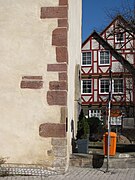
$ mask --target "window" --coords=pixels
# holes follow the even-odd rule
[[[109,79],[103,79],[101,80],[100,81],[100,93],[109,93]]]
[[[110,52],[108,51],[100,51],[100,59],[99,64],[102,65],[110,64]]]
[[[85,94],[93,92],[92,91],[92,87],[91,80],[82,80],[82,94]]]
[[[100,110],[89,110],[89,117],[96,117],[99,118],[102,122],[103,120],[102,111]]]
[[[118,125],[116,126],[121,125],[122,125],[122,120],[121,116],[117,116],[119,117],[111,117],[111,125]]]
[[[83,52],[82,55],[82,65],[91,65],[91,52]]]
[[[123,79],[113,79],[112,82],[112,92],[116,94],[119,93],[123,93],[124,89]],[[99,83],[100,83],[100,93],[109,93],[109,79],[101,79]]]
[[[114,85],[113,89],[114,93],[123,93],[123,79],[114,79],[113,82],[114,80]]]
[[[120,32],[122,33],[117,33],[116,36],[116,40],[117,42],[121,42],[124,41],[124,33]]]

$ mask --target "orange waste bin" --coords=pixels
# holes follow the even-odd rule
[[[112,132],[110,132],[110,137],[109,150],[109,154],[110,156],[114,156],[116,153],[116,133]],[[108,145],[108,132],[106,132],[103,136],[103,143],[104,155],[107,155]]]

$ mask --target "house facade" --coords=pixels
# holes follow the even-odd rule
[[[69,157],[72,151],[71,141],[76,130],[76,123],[78,116],[78,100],[80,96],[78,83],[79,81],[78,76],[80,67],[81,51],[81,24],[82,4],[81,0],[14,0],[10,1],[6,0],[0,2],[0,55],[1,59],[0,68],[0,85],[1,89],[0,98],[0,143],[1,141],[0,156],[1,164],[0,171],[4,170],[6,174],[36,174],[39,172],[39,176],[44,173],[46,169],[56,171],[66,171],[69,164]],[[36,170],[39,167],[39,171]]]
[[[81,76],[81,93],[82,107],[86,116],[89,117],[98,117],[105,125],[107,118],[108,110],[109,92],[112,91],[111,104],[111,125],[122,125],[121,117],[127,117],[133,119],[135,115],[134,108],[135,104],[134,83],[134,78],[135,56],[135,44],[134,35],[131,26],[131,28],[127,26],[128,23],[121,16],[117,16],[103,31],[100,35],[95,31],[86,39],[82,45],[82,53]]]

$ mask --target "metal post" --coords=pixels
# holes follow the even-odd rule
[[[109,79],[110,77],[109,82],[109,95],[108,110],[108,131],[107,146],[107,167],[106,171],[110,170],[109,169],[109,163],[110,149],[110,131],[111,117],[111,106],[112,92],[112,72],[110,67],[109,75]]]
[[[107,145],[107,167],[106,171],[110,170],[109,169],[109,163],[110,149],[110,113],[111,105],[111,101],[109,102],[108,113],[108,132]]]

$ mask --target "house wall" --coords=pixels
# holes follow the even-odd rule
[[[70,140],[71,136],[70,125],[66,133],[66,124],[70,124],[71,117],[74,119],[74,111],[77,107],[74,103],[74,95],[75,87],[74,83],[75,71],[75,67],[80,61],[80,55],[81,33],[81,0],[77,2],[68,0],[2,0],[0,3],[0,42],[1,40],[0,49],[1,62],[0,67],[0,85],[1,89],[0,98],[0,120],[1,124],[0,129],[0,140],[1,142],[0,157],[4,159],[6,164],[35,165],[39,165],[54,169],[66,170],[68,166],[68,161],[69,153],[71,153],[71,145]],[[75,46],[75,54],[72,52]],[[76,27],[77,31],[72,27]],[[70,121],[67,123],[66,119]]]
[[[81,20],[82,22],[81,16],[82,18],[81,10],[82,8],[81,1],[71,0],[69,6],[69,18],[71,21],[69,29],[68,38],[69,55],[68,70],[68,92],[69,90],[68,97],[68,115],[69,121],[68,126],[69,132],[73,131],[71,132],[73,133],[68,133],[68,136],[69,144],[71,144],[71,138],[75,137],[76,136],[77,128],[77,123],[80,110],[81,107],[80,106],[81,101],[80,96],[81,98],[80,92],[81,94],[80,79],[80,73],[81,53],[81,37],[80,39],[81,31]],[[71,124],[71,123],[73,119],[73,123],[74,129],[72,129]],[[76,24],[78,27],[80,28],[76,28]],[[76,8],[77,10],[77,11],[75,10]],[[70,151],[71,153],[71,148]]]
[[[82,96],[84,100],[82,100],[83,105],[89,105],[89,103],[94,104],[94,103],[98,105],[101,102],[106,103],[106,100],[108,96],[108,94],[101,95],[99,91],[99,86],[100,86],[99,82],[100,80],[99,76],[102,76],[102,78],[109,78],[109,68],[111,67],[113,73],[124,73],[125,71],[125,69],[119,61],[115,59],[115,57],[110,53],[110,65],[100,65],[99,62],[100,58],[99,60],[100,51],[102,50],[105,50],[104,47],[97,42],[91,38],[90,38],[86,44],[84,46],[82,52],[92,52],[92,62],[91,66],[84,66],[84,64],[81,68],[82,76],[83,78],[81,79],[88,79],[89,75],[91,75],[92,83],[92,93],[90,94],[82,94]],[[128,53],[125,49],[123,54],[124,58],[126,56],[129,61],[133,64],[134,60],[133,58],[133,54],[128,51]],[[124,91],[124,95],[125,96],[121,95],[124,99],[124,101],[128,102],[130,101],[129,94]],[[125,90],[129,84],[127,83],[126,79],[129,79],[129,77],[126,77],[124,84]],[[112,101],[116,103],[120,101],[118,97],[115,96],[115,99]],[[88,49],[84,47],[88,47],[88,43],[89,44],[91,44],[92,48],[89,47],[89,49]],[[132,83],[132,80],[130,80],[130,83]],[[106,97],[104,102],[104,97]],[[133,101],[133,97],[131,100]],[[113,41],[114,43],[114,38]],[[132,94],[131,96],[133,96]],[[96,85],[98,86],[95,86]]]

